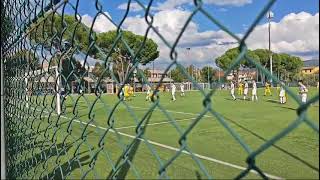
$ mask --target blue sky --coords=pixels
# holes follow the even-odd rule
[[[298,55],[304,59],[318,58],[319,47],[319,0],[278,0],[271,9],[274,13],[274,17],[272,27],[272,46],[274,51]],[[200,64],[207,64],[220,55],[228,49],[234,47],[234,40],[224,33],[201,13],[197,13],[190,24],[177,49],[180,59],[187,64],[197,63]],[[266,0],[203,0],[204,4],[203,8],[222,23],[230,30],[240,36],[243,35],[267,2]],[[179,30],[195,7],[192,0],[154,0],[152,7],[152,13],[155,18],[155,23],[159,28],[161,33],[172,43],[178,35]],[[132,7],[126,20],[122,27],[142,36],[145,32],[146,24],[143,17],[145,11]],[[119,23],[122,19],[125,12],[125,8],[120,8],[120,4],[125,7],[127,0],[100,0],[102,11],[107,13],[111,17],[114,22]],[[267,31],[266,26],[267,20],[265,17],[248,40],[249,48],[255,49],[267,47]],[[78,9],[83,19],[83,23],[89,26],[98,11],[95,5],[96,0],[80,0]],[[161,54],[160,59],[165,61],[169,59],[169,51],[154,33],[150,37],[158,43]],[[105,32],[113,29],[106,18],[102,18],[94,24],[98,27],[93,28],[98,32]],[[75,13],[70,8],[66,8],[66,13],[71,14]],[[144,5],[148,4],[149,0],[140,0]],[[187,46],[191,47],[192,51],[185,52]],[[132,4],[137,5],[136,1],[132,0]],[[75,4],[76,0],[72,0],[71,3]]]
[[[245,27],[249,26],[253,21],[259,11],[263,8],[267,1],[265,0],[253,0],[253,2],[240,7],[229,5],[220,6],[216,5],[205,5],[204,8],[206,10],[211,14],[218,19],[231,30],[236,33],[242,33],[245,31]],[[286,15],[290,13],[298,13],[303,11],[308,12],[312,14],[319,12],[319,0],[277,0],[271,10],[275,13],[274,21],[279,21]],[[101,0],[98,2],[102,4],[103,10],[109,12],[115,22],[119,23],[123,16],[125,11],[118,8],[121,4],[129,2],[126,0]],[[97,12],[94,0],[79,0],[79,10],[80,14],[88,14],[94,16]],[[201,31],[210,30],[210,29],[217,30],[217,27],[207,20],[208,19],[199,13],[195,16],[194,21],[198,23]],[[194,9],[194,5],[186,4],[181,6],[182,9],[191,11]],[[130,16],[140,15],[144,15],[143,10],[138,12],[130,12]],[[165,2],[165,0],[155,0],[153,3],[154,7],[159,3]],[[146,5],[149,2],[146,0],[139,0]],[[261,23],[268,21],[264,19]],[[69,9],[67,13],[71,13]],[[190,0],[191,3],[194,0]],[[134,0],[131,2],[134,3]],[[71,1],[72,3],[75,1]]]

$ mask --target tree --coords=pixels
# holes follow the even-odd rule
[[[120,41],[112,50],[112,48],[119,34],[115,31],[109,31],[109,32],[98,34],[97,45],[102,49],[103,53],[107,54],[111,51],[112,55],[111,59],[113,63],[113,69],[116,73],[121,83],[124,83],[129,76],[133,76],[129,72],[132,67],[135,63],[131,53],[124,43]],[[154,61],[155,59],[159,57],[159,53],[157,44],[152,41],[151,39],[147,39],[142,49],[139,53],[138,52],[141,47],[141,45],[144,40],[144,36],[137,35],[129,31],[124,31],[120,33],[122,34],[121,39],[126,42],[129,47],[133,53],[137,53],[137,58],[134,60],[139,62],[140,64],[145,65],[150,62]],[[103,56],[98,52],[95,57],[101,58]]]
[[[151,72],[150,68],[145,68],[147,69],[143,70],[143,72],[146,78],[152,77],[151,76]]]
[[[269,50],[265,49],[257,49],[253,51],[255,55],[257,55],[259,57],[259,61],[261,65],[265,68],[270,70],[270,54],[271,52]],[[257,72],[260,76],[262,82],[265,82],[265,75],[263,73],[259,72]]]
[[[173,69],[169,72],[171,74],[171,78],[175,81],[173,82],[181,82],[185,81],[186,78],[184,77],[180,70],[176,67],[177,68]]]
[[[213,68],[209,66],[206,66],[202,68],[201,71],[201,81],[207,83],[208,81],[208,76],[209,78],[209,83],[215,82],[214,81],[214,76],[216,72]]]
[[[0,32],[1,36],[1,48],[7,39],[10,33],[13,31],[14,27],[12,20],[7,16],[6,17],[5,12],[4,1],[1,1],[1,34]]]
[[[296,79],[303,65],[303,64],[302,60],[298,57],[292,56],[288,54],[282,53],[278,54],[276,53],[272,53],[273,61],[273,69],[279,79],[292,81]],[[248,56],[252,59],[260,63],[264,68],[269,69],[270,67],[270,55],[270,51],[265,49],[258,49],[253,51],[249,50],[248,49],[247,56]],[[230,66],[233,60],[238,56],[240,52],[237,48],[232,48],[234,49],[229,49],[226,53],[216,59],[216,64],[221,68],[226,71]],[[249,68],[254,68],[253,64],[251,64],[247,61],[242,59],[240,65],[236,67],[236,71],[241,66]],[[261,81],[264,82],[265,80],[265,75],[262,73],[257,72],[259,73],[261,77]]]
[[[109,71],[105,69],[107,68],[105,67],[98,62],[96,62],[94,67],[92,71],[93,75],[97,78],[96,79],[102,78],[103,79],[107,77],[110,77]]]
[[[90,43],[89,39],[91,34],[92,40],[96,38],[96,32],[89,33],[90,29],[86,26],[79,21],[81,20],[74,16],[66,15],[62,16],[58,14],[51,14],[43,20],[43,22],[38,25],[35,24],[30,27],[35,27],[35,33],[30,33],[29,38],[33,41],[42,45],[47,49],[55,48],[57,50],[63,48],[61,42],[67,42],[71,44],[73,41],[75,46],[77,46],[78,50],[83,51],[88,51]],[[89,54],[95,54],[96,48],[91,48]]]
[[[62,64],[61,73],[62,77],[61,80],[63,85],[67,84],[71,84],[72,81],[75,81],[83,78],[86,73],[86,70],[84,66],[82,66],[81,62],[77,61],[76,59],[72,57],[67,55],[62,57],[59,55],[55,56],[57,57],[53,57],[49,65],[50,67],[54,66],[58,66],[60,60]]]
[[[227,71],[230,67],[234,60],[239,56],[240,52],[239,48],[234,48],[227,50],[223,55],[217,58],[216,59],[215,61],[217,66],[225,71]],[[233,74],[237,74],[236,75],[237,80],[239,76],[239,71],[240,67],[253,67],[253,64],[249,63],[250,62],[245,59],[241,59],[240,62],[232,71]],[[259,62],[260,58],[253,52],[250,50],[248,50],[246,55],[252,59]]]
[[[34,71],[39,69],[39,65],[40,66],[38,57],[37,57],[35,52],[32,50],[28,50],[25,49],[21,50],[12,55],[10,58],[14,64],[15,67],[23,68],[24,70],[29,71]],[[24,66],[26,67],[21,67]]]

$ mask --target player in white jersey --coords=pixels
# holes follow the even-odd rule
[[[174,83],[173,84],[172,82],[171,87],[172,101],[176,101],[175,93],[176,91],[176,87]]]
[[[286,102],[286,92],[284,88],[284,83],[282,82],[281,84],[279,96],[280,98],[280,104],[285,104]]]
[[[256,101],[254,100],[258,101],[257,90],[257,86],[255,81],[253,80],[252,96],[252,101]]]
[[[245,81],[244,88],[244,100],[246,100],[248,93],[249,89],[249,85],[247,81]]]
[[[151,94],[152,96],[151,91],[151,87],[148,85],[146,85],[146,91],[147,89],[146,94],[146,101],[151,101]]]
[[[235,85],[233,81],[231,81],[230,85],[230,89],[231,95],[234,101],[235,99],[236,101],[236,98],[234,94],[235,92]]]
[[[180,96],[183,97],[185,96],[184,85],[182,82],[180,85],[180,89],[181,93]]]
[[[305,103],[307,102],[307,96],[308,90],[304,84],[303,83],[301,79],[299,82],[299,93],[301,97],[302,102]]]

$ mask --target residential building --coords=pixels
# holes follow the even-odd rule
[[[303,75],[318,74],[319,74],[319,59],[313,59],[315,60],[310,60],[304,61],[304,65],[301,71]]]
[[[166,71],[161,70],[151,69],[150,71],[149,69],[150,75],[150,77],[148,77],[148,81],[151,83],[156,83],[160,82],[160,81],[164,75],[164,77],[162,81],[164,83],[168,83],[173,82],[173,78],[172,80],[167,73],[164,72]]]

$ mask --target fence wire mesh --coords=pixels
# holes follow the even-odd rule
[[[247,61],[276,83],[281,83],[278,78],[271,75],[269,71],[258,62],[248,56],[246,41],[254,29],[276,1],[270,0],[257,15],[245,34],[241,37],[231,31],[205,8],[201,0],[193,0],[193,9],[174,41],[164,36],[154,24],[152,9],[154,1],[129,0],[126,12],[118,24],[106,14],[100,0],[95,1],[96,14],[91,27],[83,26],[84,21],[78,9],[80,0],[2,0],[1,15],[6,25],[1,36],[2,60],[4,62],[5,118],[6,125],[7,169],[8,178],[93,178],[97,179],[104,178],[116,179],[129,178],[143,179],[148,168],[157,170],[146,178],[171,178],[170,165],[179,170],[179,166],[173,163],[183,156],[189,156],[192,166],[198,169],[203,178],[215,178],[215,166],[207,166],[203,157],[195,152],[190,146],[190,133],[201,121],[209,115],[222,126],[247,154],[246,168],[236,167],[239,171],[234,178],[238,179],[246,177],[252,172],[264,179],[281,177],[271,175],[263,171],[257,163],[257,158],[276,143],[303,124],[309,127],[318,134],[319,128],[315,121],[309,118],[307,111],[311,105],[319,100],[319,93],[304,104],[291,88],[284,86],[289,96],[299,104],[296,117],[283,129],[258,147],[253,148],[234,129],[228,120],[220,114],[212,103],[217,89],[206,91],[198,85],[194,78],[189,75],[186,69],[180,62],[176,49],[190,23],[197,14],[201,14],[214,25],[231,36],[239,45],[240,53],[226,72],[220,83],[224,83],[228,74],[243,60]],[[122,95],[121,90],[137,74],[141,76],[141,82],[152,85],[139,66],[147,61],[140,55],[151,46],[147,37],[152,31],[169,48],[171,62],[166,69],[167,74],[174,65],[198,89],[202,96],[202,110],[191,123],[183,127],[162,102],[159,90],[165,77],[163,76],[153,91],[151,106],[147,109],[138,109],[129,105]],[[159,111],[175,130],[179,137],[176,142],[178,149],[157,143],[144,134],[154,111]],[[122,26],[130,11],[130,3],[137,3],[144,11],[147,28],[145,35],[134,49]],[[99,15],[103,17],[117,28],[112,38],[107,40],[112,42],[107,49],[100,47],[94,27]],[[88,75],[88,61],[93,52],[99,56],[105,69],[95,84],[91,86],[86,79]],[[118,123],[124,120],[116,115],[119,108],[124,108],[134,125],[135,131],[131,134],[116,128]],[[120,52],[124,50],[128,60],[128,72],[121,81],[113,64]],[[108,74],[109,80],[116,84],[121,84],[116,96],[112,100],[104,98],[104,90],[101,85],[105,81],[104,74]],[[165,159],[159,155],[159,151],[171,151]],[[82,54],[83,62],[74,61],[78,54]],[[92,89],[93,95],[85,93],[88,88]],[[98,109],[103,110],[102,115],[96,113]],[[143,116],[137,115],[137,111],[143,111]],[[134,157],[140,158],[138,163]]]

